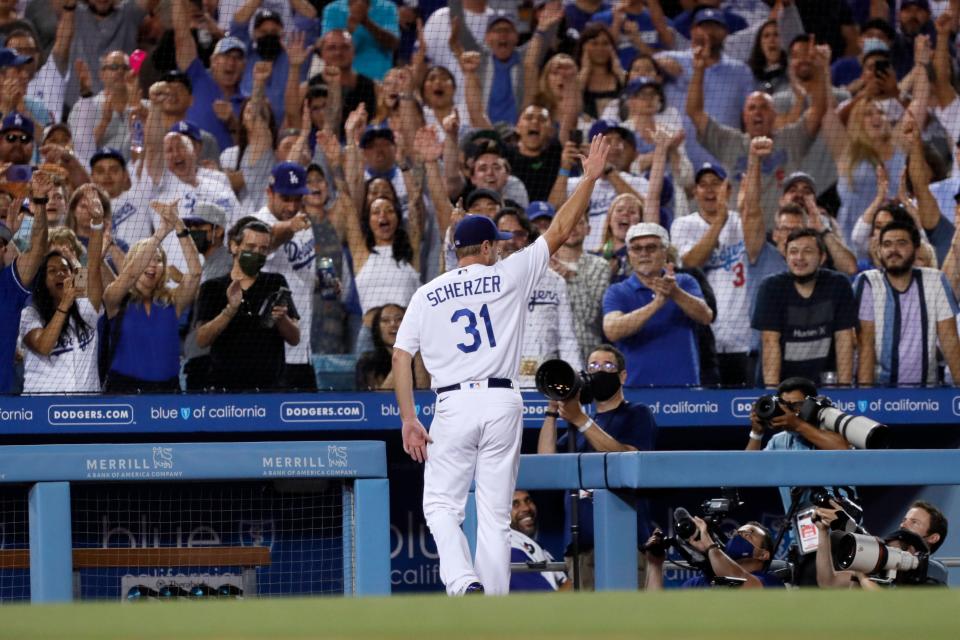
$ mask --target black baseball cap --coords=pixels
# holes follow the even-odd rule
[[[468,211],[478,199],[487,198],[495,202],[498,207],[502,206],[503,200],[500,194],[490,189],[483,188],[479,188],[472,191],[466,198],[464,204]]]
[[[179,83],[186,87],[191,96],[193,92],[192,80],[183,72],[175,69],[166,72],[160,77],[161,81],[173,83]]]

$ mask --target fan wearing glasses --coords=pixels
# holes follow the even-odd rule
[[[674,274],[672,265],[667,264],[668,233],[662,226],[650,222],[635,224],[628,229],[626,236],[629,262],[635,272],[632,276],[608,287],[603,299],[603,332],[625,354],[632,369],[625,382],[629,386],[688,386],[701,384],[696,325],[709,325],[713,320],[713,315],[695,278],[687,274]],[[670,366],[657,366],[657,363],[670,363]]]
[[[651,451],[656,448],[657,426],[652,413],[646,405],[628,402],[624,397],[623,385],[628,376],[624,354],[611,345],[605,344],[596,347],[589,355],[586,370],[591,374],[595,403],[595,412],[592,417],[583,412],[579,395],[561,403],[550,401],[539,436],[537,453],[550,454],[569,451],[567,432],[557,438],[557,422],[559,416],[578,429],[575,445],[576,452],[614,452]],[[594,585],[594,543],[592,494],[579,500],[581,588],[591,590]],[[638,540],[646,540],[650,533],[649,507],[645,499],[636,501]],[[569,543],[570,513],[568,509],[564,530],[568,536],[564,543]],[[568,558],[568,570],[572,570],[572,558]],[[642,574],[639,583],[643,584]]]

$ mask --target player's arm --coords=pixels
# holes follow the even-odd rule
[[[583,160],[584,175],[571,196],[560,208],[543,237],[547,243],[552,256],[566,240],[587,208],[596,181],[602,174],[605,167],[609,150],[609,143],[605,141],[601,135],[596,135],[592,141],[589,156]]]
[[[392,360],[392,370],[394,378],[395,392],[402,422],[402,436],[404,451],[418,462],[424,462],[427,457],[427,444],[432,441],[417,417],[413,393],[414,384],[412,368],[413,354],[394,346]]]

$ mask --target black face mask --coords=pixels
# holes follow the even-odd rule
[[[255,47],[258,54],[262,59],[270,61],[277,59],[283,50],[280,37],[279,35],[271,34],[258,38],[255,42]]]
[[[602,402],[610,399],[621,389],[620,373],[600,371],[595,373],[591,374],[591,387],[595,400]]]
[[[242,272],[249,277],[256,277],[263,267],[266,261],[266,256],[257,252],[247,251],[242,251],[239,255],[238,260],[238,264]]]
[[[811,273],[803,276],[792,274],[794,279],[795,283],[800,284],[805,284],[815,280],[817,277],[820,269],[816,269]]]
[[[202,230],[194,229],[189,231],[191,238],[200,254],[205,254],[211,244],[206,231]]]

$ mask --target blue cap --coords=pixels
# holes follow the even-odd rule
[[[909,6],[913,5],[925,10],[929,13],[931,12],[930,4],[928,0],[901,0],[900,7],[901,10]]]
[[[25,56],[17,54],[12,48],[0,47],[0,68],[9,67],[18,67],[30,62],[33,58],[30,56]]]
[[[700,166],[695,175],[695,183],[699,181],[702,176],[707,173],[712,173],[717,176],[721,180],[726,180],[727,175],[723,168],[719,165],[713,164],[709,162],[705,162]]]
[[[302,196],[308,194],[306,170],[299,164],[291,162],[284,162],[278,164],[273,168],[269,182],[269,186],[273,192],[286,196]]]
[[[118,149],[111,147],[104,147],[97,150],[91,157],[89,164],[92,170],[96,163],[103,159],[112,159],[117,160],[126,170],[126,159]]]
[[[182,120],[173,124],[169,132],[180,133],[197,142],[202,142],[202,136],[200,128],[193,122],[186,120]]]
[[[528,220],[532,221],[539,218],[545,217],[551,219],[554,217],[556,212],[553,206],[544,201],[533,201],[528,206],[525,212]]]
[[[499,231],[492,219],[485,216],[472,214],[466,216],[457,226],[454,233],[454,246],[458,248],[478,245],[485,241],[508,240],[513,238],[512,234]]]
[[[612,131],[618,133],[624,140],[635,148],[637,147],[636,134],[623,126],[617,121],[609,119],[601,119],[594,122],[589,131],[588,140],[592,141],[596,135],[600,135]]]
[[[0,133],[4,133],[10,130],[19,130],[31,136],[34,136],[35,129],[33,121],[27,116],[19,112],[13,111],[8,114],[4,117],[0,126]]]
[[[623,90],[622,94],[626,96],[631,96],[636,94],[646,87],[654,87],[662,96],[662,87],[660,83],[653,78],[647,77],[639,77],[631,80]]]
[[[705,8],[698,11],[693,21],[694,26],[707,22],[713,22],[719,24],[729,31],[729,27],[724,13],[720,10],[712,8]]]
[[[371,144],[375,139],[380,138],[386,139],[395,144],[396,142],[394,132],[385,124],[379,125],[371,125],[367,127],[361,137],[360,144],[360,148],[365,148]]]
[[[487,20],[486,31],[489,31],[496,23],[503,21],[508,22],[517,31],[517,23],[515,18],[511,14],[503,12],[498,12],[490,15]]]
[[[213,55],[217,55],[227,53],[236,50],[238,50],[245,56],[247,52],[245,43],[238,38],[233,36],[227,36],[218,41],[213,51]]]

